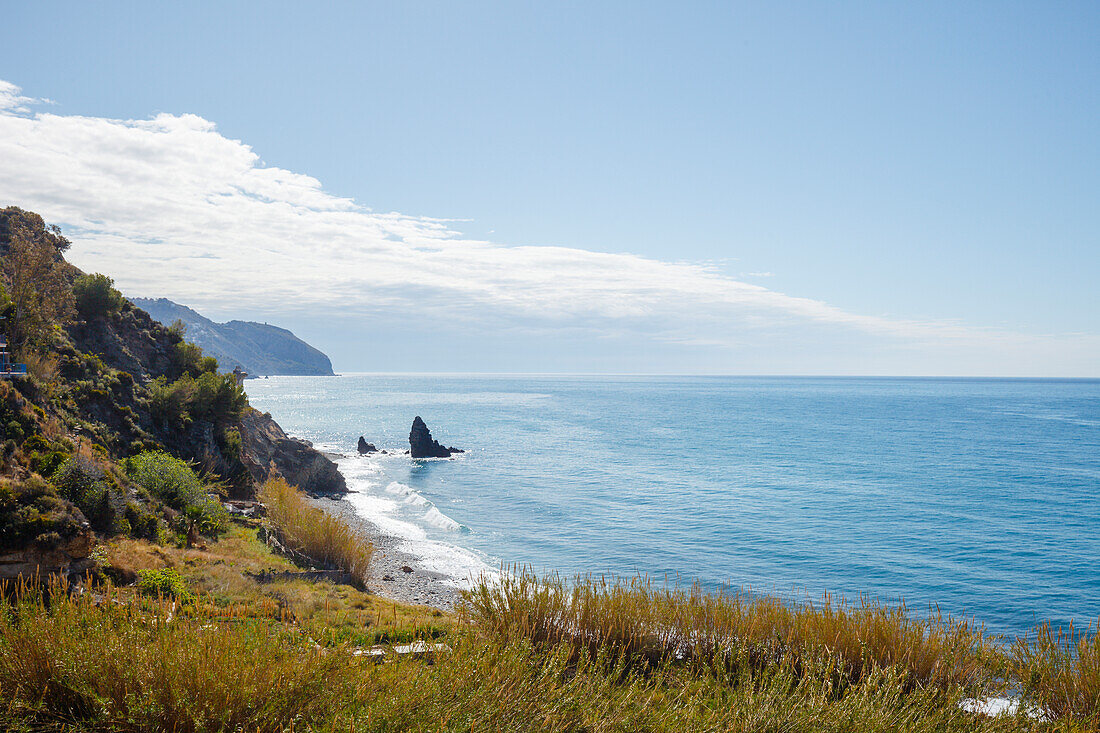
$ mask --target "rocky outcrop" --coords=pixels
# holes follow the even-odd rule
[[[22,577],[26,579],[38,577],[42,578],[56,574],[78,577],[94,565],[91,555],[95,540],[92,531],[86,526],[79,533],[51,548],[43,548],[34,542],[21,549],[0,553],[0,580],[8,580]]]
[[[378,451],[377,447],[373,444],[366,441],[364,436],[359,436],[357,447],[358,454],[366,454],[373,453]]]
[[[420,416],[415,416],[409,437],[410,443],[410,454],[412,458],[426,458],[430,457],[449,458],[452,454],[464,452],[462,450],[452,447],[445,447],[432,438],[430,431]]]
[[[255,482],[262,483],[275,474],[281,475],[287,482],[311,493],[331,494],[347,492],[346,481],[332,461],[306,441],[289,437],[274,420],[252,408],[247,408],[241,420],[242,451],[241,458]]]

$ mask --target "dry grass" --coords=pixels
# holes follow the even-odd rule
[[[865,600],[853,606],[830,601],[793,607],[771,597],[707,595],[696,586],[689,589],[659,588],[643,577],[620,582],[586,577],[569,584],[557,576],[541,579],[522,569],[495,582],[481,582],[467,597],[464,614],[482,630],[504,638],[523,637],[548,648],[565,643],[589,659],[609,652],[652,670],[673,661],[726,674],[746,669],[764,669],[785,663],[804,671],[827,669],[834,683],[841,686],[859,682],[875,671],[895,670],[907,687],[964,687],[977,692],[990,684],[998,653],[988,645],[981,629],[968,622],[946,619],[937,614],[928,619],[915,619],[902,607],[889,607]]]
[[[892,669],[869,673],[859,685],[835,693],[821,677],[806,674],[785,660],[764,671],[743,670],[733,679],[719,679],[684,666],[666,665],[642,675],[604,649],[593,659],[575,657],[570,643],[540,649],[527,639],[489,640],[477,633],[452,638],[453,650],[429,664],[415,659],[375,666],[356,658],[348,646],[318,647],[292,627],[274,622],[251,621],[227,623],[176,615],[167,603],[107,600],[96,607],[87,597],[72,599],[55,591],[48,606],[32,593],[12,598],[0,618],[0,701],[7,726],[28,729],[79,729],[144,731],[303,730],[378,731],[413,730],[606,731],[920,731],[1016,731],[1049,729],[1026,719],[987,720],[959,710],[960,690],[906,689],[903,680]]]
[[[1088,722],[1094,731],[1100,727],[1100,626],[1089,627],[1085,633],[1076,632],[1071,624],[1067,630],[1053,628],[1045,622],[1034,631],[1030,638],[1017,639],[1012,649],[1010,667],[1013,678],[1019,682],[1025,702],[1032,704],[1053,719],[1071,719]]]
[[[289,547],[325,565],[343,570],[365,580],[368,572],[374,546],[356,530],[337,518],[309,504],[304,495],[281,478],[275,478],[265,483],[260,492],[260,498],[267,506],[269,519]]]
[[[328,719],[331,710],[359,698],[362,683],[346,670],[357,663],[344,649],[323,651],[280,626],[262,623],[227,624],[170,619],[174,604],[167,601],[122,601],[109,597],[97,607],[88,595],[73,600],[55,585],[48,608],[39,593],[20,589],[0,617],[0,697],[11,716],[59,727],[65,723],[94,722],[98,727],[172,731],[233,730],[281,731],[293,726]]]
[[[294,623],[323,645],[345,641],[361,645],[439,635],[450,627],[451,617],[433,608],[401,604],[346,585],[293,579],[263,582],[257,580],[260,573],[301,570],[286,559],[273,554],[265,544],[257,540],[255,528],[232,526],[228,532],[204,550],[161,546],[137,539],[119,539],[107,544],[104,556],[107,565],[132,571],[175,569],[196,597],[193,607],[183,610],[187,614],[212,618],[268,618]],[[129,589],[115,589],[116,594],[125,597]]]

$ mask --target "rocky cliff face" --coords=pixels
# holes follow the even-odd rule
[[[286,329],[264,323],[235,320],[219,324],[191,309],[164,298],[157,299],[135,298],[132,302],[162,324],[168,326],[180,319],[186,327],[186,337],[203,348],[204,352],[217,358],[221,368],[227,371],[239,366],[251,375],[333,375],[331,363],[327,356]]]
[[[9,580],[17,578],[42,578],[56,574],[72,576],[79,576],[94,565],[91,554],[95,539],[90,529],[85,527],[80,533],[55,547],[42,548],[32,543],[20,549],[0,553],[0,580]]]
[[[289,483],[311,493],[335,494],[347,492],[346,482],[334,463],[304,440],[288,437],[275,421],[252,408],[248,408],[241,419],[242,459],[255,482],[262,482],[274,474],[281,475]]]

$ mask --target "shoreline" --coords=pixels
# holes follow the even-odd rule
[[[385,533],[376,525],[358,514],[352,504],[343,496],[332,496],[306,495],[311,504],[357,529],[372,543],[374,548],[366,586],[371,593],[387,599],[407,604],[426,606],[448,613],[453,612],[461,599],[460,590],[444,581],[453,580],[448,575],[423,568],[420,558],[397,548],[405,540]],[[411,568],[413,572],[407,572],[401,568]]]

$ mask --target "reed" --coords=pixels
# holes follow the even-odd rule
[[[55,582],[46,595],[24,585],[7,598],[0,619],[0,696],[8,720],[23,719],[41,727],[90,722],[101,728],[170,731],[231,730],[280,731],[329,718],[331,709],[359,699],[359,680],[346,671],[355,661],[339,648],[323,653],[273,624],[256,622],[226,624],[179,618],[174,600],[124,600],[110,595],[96,606],[89,594],[73,598]]]
[[[356,530],[341,520],[309,504],[304,494],[281,478],[275,478],[267,481],[261,489],[260,498],[267,507],[268,517],[286,544],[292,549],[305,555],[319,563],[339,569],[366,580],[373,551],[373,544]]]
[[[990,687],[998,653],[987,641],[981,627],[934,613],[927,619],[914,618],[903,606],[890,607],[864,599],[853,605],[826,599],[816,604],[788,605],[776,598],[738,593],[730,595],[707,595],[697,584],[689,588],[659,587],[644,577],[619,580],[581,576],[569,584],[560,576],[541,578],[522,568],[491,582],[483,579],[466,597],[464,612],[467,618],[487,633],[506,638],[524,637],[541,646],[571,645],[576,655],[591,658],[610,650],[637,666],[654,669],[670,661],[730,674],[744,668],[761,669],[785,663],[802,670],[830,668],[837,687],[860,682],[872,672],[889,669],[897,671],[908,688],[933,686],[939,689],[960,686],[977,691]]]
[[[1013,677],[1019,683],[1024,702],[1037,708],[1051,719],[1071,719],[1090,723],[1092,731],[1100,727],[1100,623],[1095,627],[1091,625],[1083,632],[1076,631],[1072,623],[1065,630],[1043,623],[1027,637],[1019,638],[1013,643],[1010,659],[1010,670]]]

